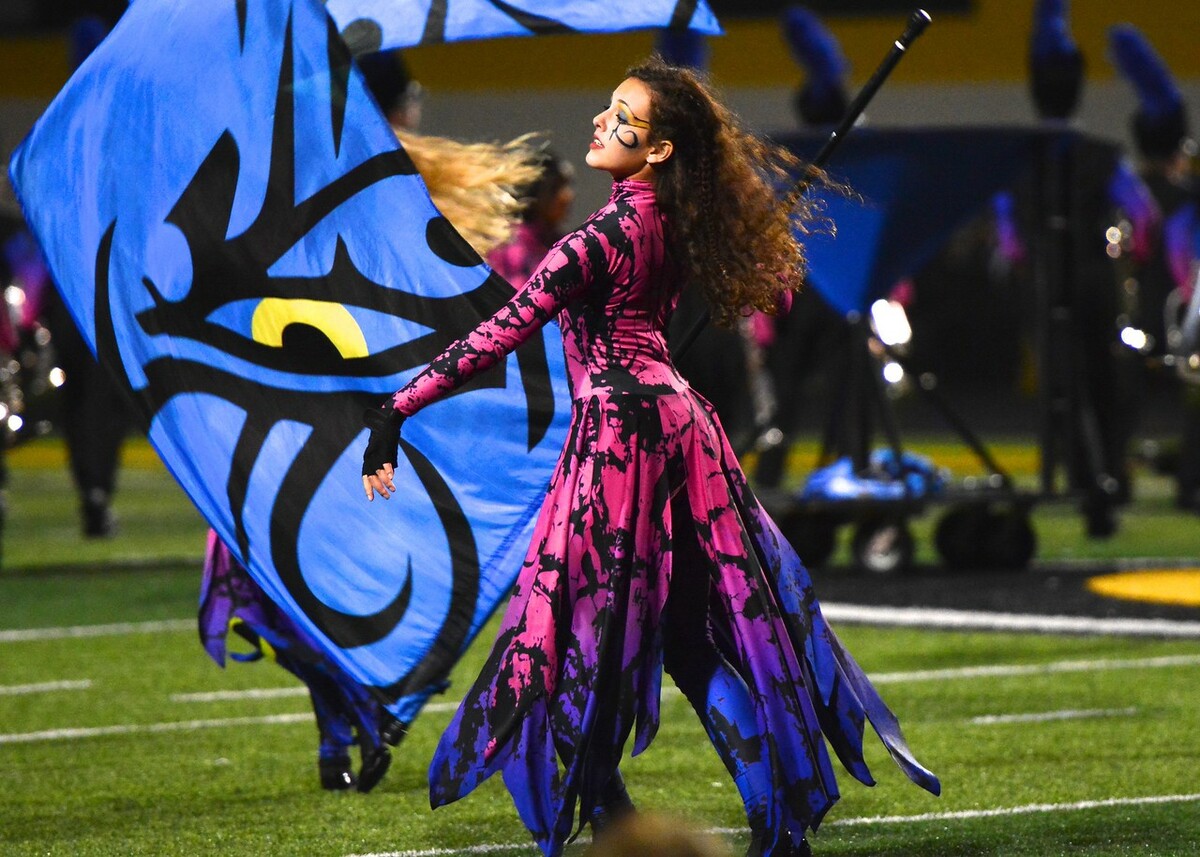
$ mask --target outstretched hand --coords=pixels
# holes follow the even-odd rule
[[[366,495],[368,501],[372,501],[376,493],[384,499],[388,499],[396,491],[394,483],[394,472],[393,465],[389,463],[372,474],[363,474],[363,484]]]
[[[394,470],[398,455],[398,445],[401,427],[405,418],[403,414],[393,408],[390,400],[381,407],[364,411],[363,422],[371,430],[364,454],[362,476],[364,490],[368,501],[373,501],[376,492],[386,500],[395,493]]]

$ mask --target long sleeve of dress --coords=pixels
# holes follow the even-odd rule
[[[493,366],[528,339],[559,312],[576,296],[586,290],[591,281],[590,250],[594,250],[599,238],[588,224],[579,230],[563,238],[551,249],[523,287],[490,318],[484,321],[468,334],[450,345],[422,371],[394,394],[393,402],[396,409],[409,416],[469,381],[476,374]]]

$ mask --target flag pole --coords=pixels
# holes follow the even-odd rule
[[[832,132],[809,165],[804,175],[789,192],[787,199],[789,208],[806,192],[814,177],[823,169],[887,78],[906,53],[911,44],[921,35],[931,22],[931,17],[924,9],[917,9],[910,16],[903,34],[898,38],[866,84],[859,90],[836,129]],[[711,318],[711,313],[706,309],[681,338],[673,351],[672,358],[677,361],[688,351]]]

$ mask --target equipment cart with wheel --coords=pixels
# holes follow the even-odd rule
[[[933,538],[942,561],[951,568],[1023,568],[1036,552],[1036,536],[1029,519],[1033,504],[1047,499],[1080,498],[1089,534],[1100,536],[1113,532],[1111,479],[1094,447],[1096,415],[1077,355],[1065,348],[1078,329],[1070,306],[1061,296],[1072,292],[1070,259],[1077,253],[1076,200],[1070,193],[1073,152],[1089,145],[1109,145],[1063,129],[1007,128],[859,129],[845,140],[830,176],[851,189],[851,194],[815,188],[838,235],[806,236],[810,284],[845,321],[845,351],[836,399],[827,424],[818,469],[843,466],[860,490],[840,493],[814,487],[791,496],[768,490],[759,494],[807,564],[820,565],[831,554],[839,527],[852,526],[854,559],[860,567],[880,574],[898,573],[911,565],[914,547],[907,521],[935,506],[942,510]],[[1042,379],[1039,436],[1042,459],[1040,491],[1019,491],[967,425],[942,401],[931,378],[908,370],[904,357],[871,330],[869,307],[934,256],[951,232],[987,206],[994,196],[1033,175],[1030,229],[1036,304],[1033,308]],[[916,387],[983,462],[985,475],[953,484],[944,479],[913,485],[911,459],[903,448],[879,368],[888,362],[898,365],[920,380]],[[794,135],[780,139],[803,158],[810,158],[821,139]],[[882,434],[891,470],[871,460],[877,432]],[[1066,463],[1071,469],[1068,494],[1055,489],[1055,470]]]

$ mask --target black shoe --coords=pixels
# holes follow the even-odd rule
[[[386,773],[391,763],[391,752],[385,744],[377,747],[364,748],[362,752],[362,763],[358,774],[357,789],[360,793],[368,793],[380,782]]]
[[[1108,538],[1114,535],[1117,529],[1117,520],[1112,499],[1107,495],[1100,492],[1094,492],[1084,498],[1081,504],[1081,511],[1084,517],[1086,532],[1089,537],[1099,539]]]
[[[0,490],[0,567],[2,567],[2,561],[3,533],[5,526],[7,515],[7,500],[2,490]]]
[[[91,489],[85,495],[81,510],[84,536],[88,538],[110,538],[116,534],[117,526],[116,518],[111,509],[107,492],[100,489]]]
[[[1177,493],[1175,504],[1177,508],[1181,510],[1195,513],[1200,512],[1200,489],[1195,489],[1187,490],[1180,488]]]
[[[789,839],[785,836],[776,847],[772,857],[812,857],[813,853],[806,838],[802,838],[798,846],[792,846]],[[746,857],[761,857],[765,852],[768,835],[761,832],[755,832],[752,837]]]
[[[345,791],[355,788],[357,781],[351,769],[351,764],[349,754],[326,758],[319,758],[318,763],[320,783],[323,789],[333,791]]]
[[[600,803],[593,810],[589,819],[594,838],[600,837],[619,820],[636,813],[636,809],[626,790],[623,779],[618,771],[606,789]]]
[[[385,713],[379,728],[379,737],[387,744],[394,747],[399,745],[407,735],[408,731],[408,724],[401,721],[393,717],[389,714]]]

